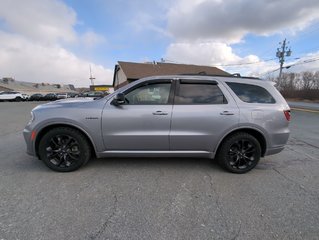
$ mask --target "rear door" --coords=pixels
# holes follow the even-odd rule
[[[237,106],[230,94],[224,86],[216,81],[206,80],[179,80],[176,87],[176,93],[174,101],[170,137],[170,150],[190,150],[215,151],[215,148],[221,137],[230,129],[237,126],[239,121],[239,111]]]

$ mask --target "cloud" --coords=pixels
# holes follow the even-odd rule
[[[90,84],[89,77],[89,65],[91,64],[94,77],[96,77],[95,84],[111,84],[113,70],[105,69],[104,67],[79,58],[59,45],[53,45],[45,46],[34,43],[18,35],[14,35],[0,32],[0,71],[2,76],[13,77],[17,80],[33,82],[43,82],[69,84],[73,84],[77,86],[87,86]]]
[[[103,43],[107,40],[104,37],[90,30],[86,32],[80,37],[81,39],[80,43],[84,45],[84,46],[88,48],[92,48],[98,45],[99,44]]]
[[[167,17],[167,31],[175,38],[175,43],[171,43],[167,48],[165,58],[179,63],[183,63],[216,66],[232,73],[240,73],[243,75],[256,76],[260,76],[265,73],[279,68],[278,60],[264,61],[257,56],[253,54],[242,56],[237,55],[232,49],[232,45],[245,40],[245,35],[250,34],[267,36],[277,33],[293,33],[304,29],[315,21],[319,20],[319,3],[317,0],[301,1],[294,0],[285,2],[277,0],[258,0],[254,1],[246,0],[232,0],[228,1],[216,0],[179,0],[168,10]],[[304,65],[299,65],[291,69],[307,69],[319,65],[315,62]]]
[[[259,35],[267,35],[284,31],[296,31],[302,29],[307,26],[313,21],[319,19],[319,0],[313,0],[302,1],[294,0],[289,1],[271,0],[257,0],[259,1],[243,0],[224,1],[218,0],[180,0],[168,11],[168,30],[178,40],[185,40],[212,39],[229,43],[239,42],[247,33],[251,33]]]
[[[70,8],[63,3],[57,0],[33,0],[27,1],[5,0],[1,0],[0,17],[5,23],[5,25],[10,32],[16,33],[38,42],[50,43],[59,41],[72,42],[76,40],[76,34],[73,28],[76,23],[76,13]]]
[[[260,76],[260,74],[274,69],[277,65],[276,61],[266,62],[262,61],[258,56],[254,55],[248,55],[244,57],[241,57],[234,53],[231,47],[225,43],[213,42],[186,42],[182,43],[174,43],[170,44],[167,50],[165,58],[178,63],[195,64],[202,65],[215,66],[230,72],[231,73],[239,73],[243,75],[254,76]]]
[[[166,30],[164,26],[162,26],[164,21],[166,20],[165,15],[160,13],[162,12],[160,11],[156,13],[150,12],[144,12],[138,11],[134,16],[129,19],[128,24],[131,28],[133,30],[139,33],[144,32],[148,32],[148,31],[156,33],[162,36],[169,37],[170,37],[170,33]]]
[[[196,42],[192,43],[188,42],[189,43],[173,43],[169,45],[167,51],[166,55],[167,59],[179,62],[191,64],[207,65],[222,64],[238,62],[242,59],[233,53],[231,47],[226,44],[222,43],[212,42]]]
[[[0,69],[1,77],[13,77],[21,81],[73,84],[77,86],[87,86],[90,84],[89,77],[89,66],[91,64],[96,84],[110,84],[112,80],[112,70],[78,57],[66,48],[71,44],[76,44],[88,49],[104,41],[103,37],[92,31],[88,30],[81,35],[76,32],[74,28],[77,22],[76,13],[69,7],[59,0],[30,0],[26,1],[8,0],[2,0],[0,10],[0,20],[2,24],[0,26]]]

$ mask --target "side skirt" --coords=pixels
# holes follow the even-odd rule
[[[204,158],[212,158],[214,157],[214,153],[206,151],[103,151],[105,152],[100,152],[96,153],[96,154],[98,158],[115,157],[166,157],[175,157]]]

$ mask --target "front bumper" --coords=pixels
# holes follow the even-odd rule
[[[26,143],[27,149],[27,154],[31,155],[32,156],[36,156],[35,150],[34,147],[34,142],[31,138],[32,132],[27,126],[23,131],[23,135]]]

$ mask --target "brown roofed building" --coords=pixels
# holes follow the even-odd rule
[[[227,76],[232,75],[220,69],[215,67],[195,65],[181,64],[165,63],[161,62],[141,63],[125,62],[119,61],[115,67],[113,79],[113,85],[115,89],[116,89],[129,83],[144,77],[155,76],[167,75],[190,74],[196,74],[217,75]]]

